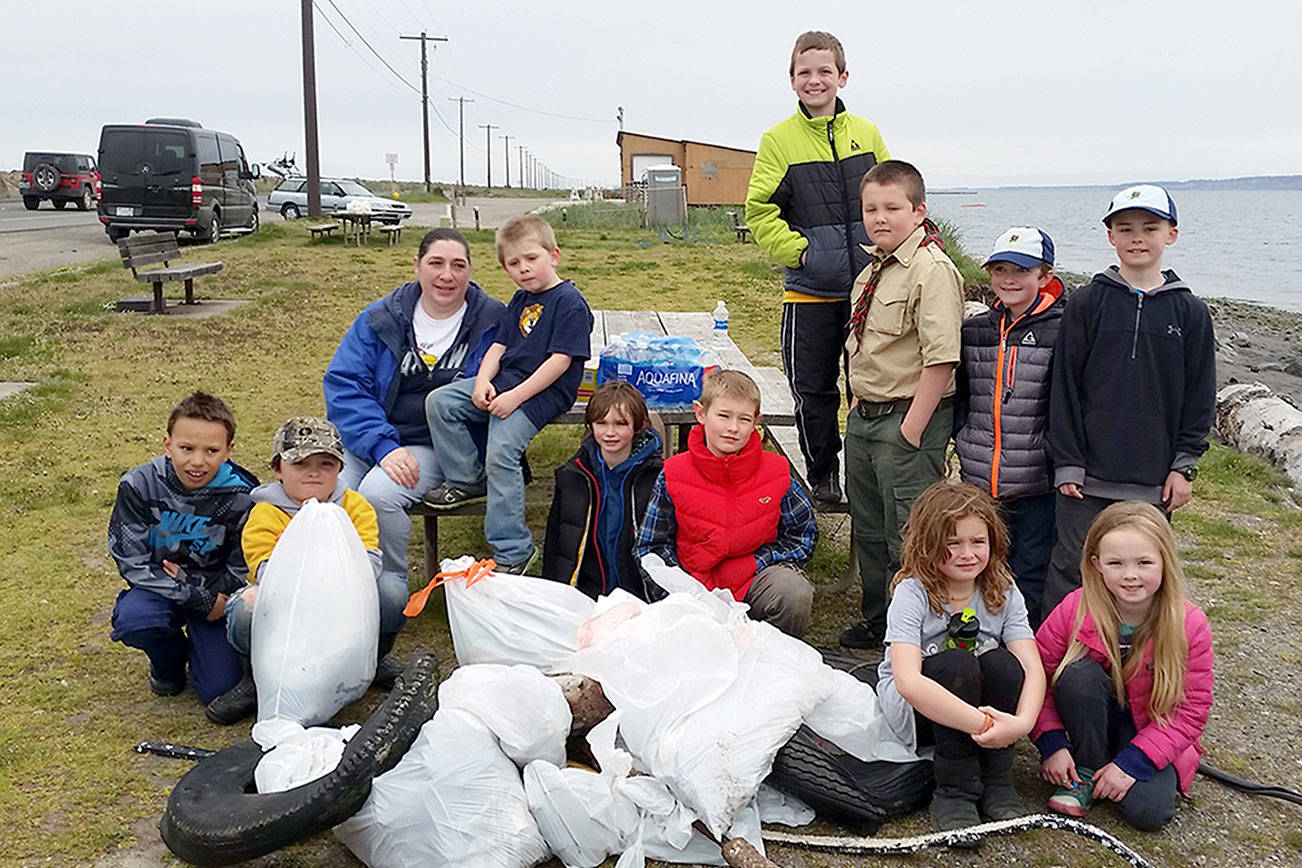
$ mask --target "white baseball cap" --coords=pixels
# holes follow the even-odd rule
[[[1124,189],[1113,197],[1108,210],[1102,220],[1108,227],[1113,216],[1122,211],[1136,209],[1145,211],[1170,221],[1173,226],[1177,224],[1176,207],[1168,192],[1156,185],[1136,185]]]
[[[991,254],[983,264],[983,268],[995,262],[1009,262],[1023,268],[1029,268],[1044,264],[1052,266],[1054,262],[1054,245],[1049,235],[1036,227],[1012,227],[996,240]]]

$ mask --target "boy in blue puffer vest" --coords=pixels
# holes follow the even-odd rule
[[[988,491],[997,501],[1010,533],[1008,565],[1027,604],[1033,626],[1038,624],[1045,574],[1054,542],[1054,490],[1046,443],[1052,363],[1063,306],[1061,281],[1053,275],[1054,245],[1048,234],[1034,227],[1012,227],[997,240],[985,264],[997,300],[991,309],[966,319],[962,331],[962,358],[956,373],[955,444],[963,480]]]

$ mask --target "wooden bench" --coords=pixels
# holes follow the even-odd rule
[[[737,242],[746,243],[749,241],[750,233],[749,227],[740,223],[737,212],[732,211],[725,212],[730,226],[735,233]]]
[[[378,231],[384,234],[387,238],[387,242],[389,246],[393,246],[399,243],[402,231],[401,225],[382,225],[378,227]]]
[[[323,236],[329,236],[339,227],[339,223],[328,223],[309,226],[308,228],[313,240]]]
[[[117,241],[124,266],[130,268],[139,282],[152,284],[153,292],[152,313],[165,314],[163,283],[184,281],[185,304],[195,304],[193,281],[195,277],[220,272],[224,266],[222,262],[200,263],[173,266],[169,263],[181,257],[175,233],[154,232],[130,235]],[[163,267],[144,271],[139,270],[141,266],[151,265],[162,262]]]

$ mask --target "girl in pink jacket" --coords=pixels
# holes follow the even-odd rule
[[[1211,631],[1205,613],[1182,596],[1183,577],[1169,523],[1159,510],[1146,503],[1118,502],[1101,511],[1091,526],[1081,556],[1082,588],[1071,593],[1049,614],[1035,638],[1051,685],[1032,735],[1042,757],[1042,778],[1058,787],[1047,803],[1055,812],[1084,817],[1095,798],[1115,801],[1123,818],[1134,827],[1154,831],[1174,817],[1176,791],[1187,792],[1203,751],[1200,740],[1213,700],[1213,657]]]

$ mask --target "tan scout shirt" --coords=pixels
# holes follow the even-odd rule
[[[914,397],[923,367],[941,364],[958,364],[960,357],[963,310],[962,276],[938,245],[919,246],[925,234],[921,225],[887,258],[868,309],[860,346],[851,331],[846,345],[850,355],[850,386],[853,394],[860,399],[878,403]],[[852,295],[855,303],[863,292],[871,275],[871,267],[864,269],[856,279]],[[952,375],[942,397],[955,394],[955,383]],[[876,254],[876,247],[865,248]]]

